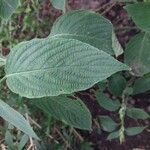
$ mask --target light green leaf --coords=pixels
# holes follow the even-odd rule
[[[119,101],[115,100],[117,101],[114,101],[109,98],[105,96],[106,95],[101,92],[97,91],[96,94],[96,98],[100,106],[107,110],[112,111],[117,111],[115,110],[119,109],[120,105]]]
[[[27,121],[26,121],[24,117],[8,105],[1,100],[0,101],[0,115],[4,120],[8,121],[8,122],[16,127],[28,135],[37,139],[38,139],[38,138]]]
[[[69,94],[74,92],[83,90],[87,89],[91,87],[95,84],[107,78],[118,71],[124,70],[128,70],[129,67],[116,60],[112,57],[106,53],[96,48],[89,45],[90,44],[83,43],[77,40],[71,39],[67,39],[51,37],[52,38],[40,39],[36,39],[26,42],[21,43],[14,47],[10,53],[9,57],[7,59],[5,67],[6,76],[7,80],[6,81],[8,86],[14,93],[18,93],[22,96],[30,98],[38,98],[48,96],[57,96],[61,94]]]
[[[123,53],[123,49],[118,40],[114,32],[112,32],[112,47],[114,51],[116,57],[117,57]]]
[[[21,139],[18,145],[18,150],[23,150],[23,149],[27,143],[29,139],[29,138],[25,133],[21,138]]]
[[[139,3],[128,5],[125,7],[128,13],[132,18],[136,25],[143,30],[147,32],[150,32],[150,2],[144,2],[142,3],[143,2]]]
[[[89,111],[85,105],[82,101],[78,99],[79,100],[73,100],[68,98],[64,96],[59,96],[57,97],[52,97],[40,99],[34,99],[32,102],[38,107],[50,115],[51,115],[57,119],[62,121],[66,121],[64,122],[67,123],[67,124],[80,129],[91,130],[91,128],[92,120],[91,115]]]
[[[137,108],[127,108],[127,116],[131,117],[129,118],[138,119],[144,119],[142,120],[147,119],[150,117],[148,113],[147,114],[144,110]]]
[[[0,55],[0,67],[5,65],[6,61],[6,59]]]
[[[113,28],[111,22],[98,14],[95,13],[91,11],[83,10],[80,10],[76,11],[72,11],[68,12],[60,17],[58,19],[54,24],[52,28],[50,36],[54,36],[59,37],[76,39],[89,44],[112,55],[114,54],[112,46],[112,34]]]
[[[139,126],[137,127],[130,127],[125,129],[127,130],[125,130],[127,135],[131,136],[139,134],[142,132],[144,132],[142,131],[148,127],[146,126],[140,126],[142,127]]]
[[[116,96],[121,96],[123,92],[126,87],[127,82],[125,78],[119,73],[113,75],[107,80],[109,80],[108,85],[108,89],[109,87],[110,92]]]
[[[8,129],[5,134],[5,142],[8,147],[8,150],[12,150],[15,149],[13,141],[13,136]]]
[[[129,65],[132,68],[134,75],[139,76],[141,76],[145,74],[150,72],[150,64],[149,66],[150,62],[150,34],[148,33],[139,33],[129,42],[125,51],[125,63]]]
[[[145,92],[149,90],[150,90],[150,73],[146,75],[141,78],[140,78],[137,80],[135,82],[133,86],[133,94],[137,94]]]
[[[99,119],[100,125],[101,125],[103,130],[108,132],[112,132],[113,131],[117,128],[118,124],[112,120],[113,119],[108,116],[101,116],[97,119]]]
[[[110,140],[115,139],[119,137],[119,131],[115,131],[111,133],[110,133],[107,138],[107,140]]]
[[[57,9],[59,9],[63,11],[64,12],[65,12],[66,2],[68,0],[51,0],[52,5]]]
[[[0,17],[5,18],[3,19],[8,19],[20,4],[20,0],[0,0]]]

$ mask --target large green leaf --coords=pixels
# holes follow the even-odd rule
[[[137,35],[129,42],[125,51],[125,62],[132,67],[134,74],[138,76],[142,76],[142,75],[150,72],[150,58],[149,60],[150,56],[150,34],[148,33],[140,33]]]
[[[127,116],[131,117],[129,118],[138,119],[144,119],[142,120],[150,118],[149,114],[144,111],[143,109],[135,108],[127,108]]]
[[[85,105],[82,101],[78,99],[79,100],[72,100],[64,96],[59,96],[57,97],[52,97],[40,99],[34,99],[32,102],[38,107],[47,113],[51,115],[57,119],[60,120],[65,121],[67,124],[77,128],[88,130],[91,130],[91,126],[92,122],[91,115],[89,111]]]
[[[142,2],[144,3],[139,3],[128,5],[125,7],[127,11],[132,18],[134,22],[135,22],[138,27],[147,32],[150,32],[150,2]]]
[[[77,11],[71,11],[65,14],[58,18],[58,19],[54,24],[52,28],[50,36],[53,36],[67,38],[71,38],[79,40],[83,42],[85,42],[93,46],[110,54],[114,54],[112,46],[112,37],[113,29],[112,25],[109,20],[106,19],[98,14],[95,13],[91,11],[83,10],[79,10]],[[115,44],[114,39],[116,42],[116,39],[113,35],[113,45],[114,49],[116,47]]]
[[[100,106],[107,110],[111,111],[115,111],[119,109],[120,105],[119,101],[115,100],[117,101],[114,101],[109,98],[104,95],[106,94],[102,94],[104,93],[98,91],[97,93],[96,91],[96,98]]]
[[[149,90],[150,90],[150,73],[146,75],[141,78],[140,78],[137,80],[135,82],[133,86],[133,94],[137,94],[145,92]]]
[[[20,4],[20,0],[0,0],[0,17],[5,18],[3,19],[8,19],[16,9],[19,5]]]
[[[8,122],[16,127],[28,135],[37,139],[38,139],[38,138],[27,121],[26,121],[24,117],[12,108],[7,104],[1,100],[0,101],[0,115],[4,120],[8,121]]]
[[[52,5],[57,9],[59,9],[63,11],[64,12],[65,12],[66,2],[66,0],[51,0]]]
[[[71,39],[67,39],[51,37],[46,39],[36,39],[18,44],[17,46],[13,48],[6,62],[5,70],[7,79],[6,81],[8,86],[13,92],[29,98],[38,98],[46,96],[56,96],[62,94],[69,94],[73,92],[87,89],[93,86],[94,84],[107,78],[111,75],[118,71],[130,69],[126,65],[119,62],[112,57],[106,53],[96,48],[89,45],[90,44],[83,43],[77,40]]]

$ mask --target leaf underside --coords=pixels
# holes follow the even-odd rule
[[[85,43],[72,39],[67,39],[51,37],[44,39],[36,39],[26,42],[22,42],[12,49],[8,58],[6,62],[5,70],[7,79],[6,81],[8,86],[13,92],[29,98],[38,98],[46,96],[56,96],[62,94],[69,94],[78,91],[84,90],[89,88],[93,86],[94,84],[107,78],[116,72],[130,69],[126,65],[119,62],[109,55],[102,51]]]
[[[92,122],[91,115],[89,111],[86,107],[84,103],[80,100],[72,100],[64,96],[59,96],[55,97],[52,97],[39,99],[35,99],[31,102],[44,111],[48,114],[54,117],[59,120],[64,121],[69,125],[77,128],[87,130],[91,130],[91,126]],[[57,108],[59,109],[56,109]]]
[[[0,0],[0,17],[5,18],[3,19],[8,19],[16,9],[19,5],[20,3],[20,1],[18,0]]]

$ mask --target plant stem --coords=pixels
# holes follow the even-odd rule
[[[125,89],[122,95],[122,102],[121,107],[119,111],[119,115],[121,122],[121,126],[119,132],[119,137],[120,143],[121,145],[124,141],[125,143],[125,117],[127,104],[126,95],[126,89]]]

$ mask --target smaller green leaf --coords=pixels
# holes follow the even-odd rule
[[[107,140],[110,140],[115,139],[119,137],[119,131],[115,131],[115,132],[110,133],[107,138]]]
[[[117,128],[118,124],[114,121],[113,120],[113,119],[108,116],[100,116],[99,118],[99,122],[102,127],[103,130],[108,132],[112,132],[113,131]]]
[[[126,134],[130,136],[136,135],[142,133],[140,132],[144,132],[142,131],[148,127],[146,126],[143,126],[139,127],[132,127],[126,128]]]
[[[7,148],[11,150],[12,148],[12,150],[15,149],[13,141],[13,135],[11,134],[9,130],[7,130],[5,134],[5,139],[6,145],[9,147]]]
[[[117,57],[123,53],[123,49],[118,40],[113,30],[112,35],[112,47],[114,51],[116,57]]]
[[[118,73],[113,75],[107,80],[109,80],[109,84],[108,84],[110,92],[116,96],[121,96],[123,92],[126,87],[127,81],[126,83],[126,79],[120,74]]]
[[[144,110],[137,108],[127,108],[127,116],[134,119],[144,119],[142,120],[147,119],[150,117],[148,113],[147,114]]]
[[[139,33],[131,39],[127,45],[124,53],[124,57],[125,63],[129,65],[132,69],[132,74],[133,72],[134,76],[142,76],[150,72],[150,58],[149,60],[150,55],[149,50],[150,52],[150,33],[147,33],[141,32]]]
[[[96,94],[96,98],[100,106],[107,110],[112,111],[117,111],[115,110],[119,109],[120,105],[120,102],[118,100],[114,101],[109,98],[105,96],[106,95],[101,92],[97,91]]]
[[[29,138],[25,133],[21,138],[21,139],[18,145],[18,150],[23,150],[23,149],[27,143],[29,139]]]
[[[140,78],[137,80],[135,82],[133,86],[133,94],[137,94],[145,92],[149,90],[150,90],[150,73],[146,75],[141,78]]]
[[[0,0],[0,17],[2,17],[4,19],[8,19],[10,17],[20,4],[20,0]]]
[[[136,25],[143,30],[147,32],[150,32],[150,2],[144,2],[142,3],[143,2],[139,3],[128,5],[125,7],[128,13],[132,18]]]
[[[89,111],[85,105],[82,101],[78,99],[79,100],[72,100],[68,98],[65,96],[59,96],[57,97],[52,97],[40,99],[33,100],[32,103],[36,105],[38,107],[44,111],[48,114],[51,115],[57,119],[62,121],[74,127],[81,129],[87,130],[91,130],[91,126],[92,122],[91,115]]]
[[[1,100],[0,101],[0,115],[4,120],[8,121],[8,122],[16,127],[28,135],[34,138],[39,139],[35,133],[34,132],[30,125],[25,119],[22,115],[12,108],[7,104]]]
[[[59,9],[63,11],[64,12],[65,12],[66,2],[68,0],[51,0],[51,2],[54,8],[55,7],[57,9]]]

